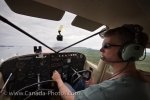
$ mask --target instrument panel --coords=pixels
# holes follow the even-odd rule
[[[12,58],[9,59],[1,64],[0,71],[2,73],[4,82],[6,82],[11,72],[12,74],[12,75],[9,80],[8,84],[6,86],[6,91],[18,91],[24,87],[32,84],[41,82],[49,80],[52,80],[51,76],[52,76],[54,70],[56,70],[60,73],[63,80],[63,81],[67,82],[71,84],[71,78],[74,73],[74,71],[72,70],[79,71],[80,71],[84,69],[84,66],[86,59],[85,55],[75,52],[69,52],[65,53],[53,53],[37,54],[33,54],[20,56]],[[34,91],[40,88],[45,89],[58,90],[56,89],[55,82],[45,83],[41,85],[36,85],[29,89],[27,90],[30,91]]]

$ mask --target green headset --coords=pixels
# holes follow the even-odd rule
[[[124,61],[138,61],[140,57],[142,57],[145,50],[145,47],[143,45],[139,44],[140,42],[140,40],[139,40],[142,33],[141,34],[141,29],[140,31],[136,29],[133,30],[132,28],[132,33],[133,31],[135,35],[133,39],[133,42],[127,42],[122,45],[119,51],[119,57]]]
[[[122,46],[120,51],[121,51],[119,56],[120,56],[123,61],[135,61],[139,60],[140,57],[143,56],[144,51],[144,47],[141,45],[137,43],[127,43],[129,44],[124,44],[126,45]]]

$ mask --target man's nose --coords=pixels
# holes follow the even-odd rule
[[[104,52],[104,48],[100,48],[100,52]]]

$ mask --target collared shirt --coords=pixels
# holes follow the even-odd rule
[[[150,100],[150,84],[134,78],[130,76],[123,76],[117,79],[107,80],[99,84],[96,84],[89,87],[84,90],[80,91],[77,92],[74,100]]]

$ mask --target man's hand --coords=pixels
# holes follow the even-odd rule
[[[55,82],[56,80],[60,93],[60,94],[64,94],[60,96],[62,96],[63,100],[74,100],[74,95],[68,95],[72,93],[69,89],[64,83],[61,78],[61,76],[58,72],[58,71],[55,70],[53,73],[52,78]]]
[[[85,82],[86,86],[89,87],[90,85],[97,84],[93,82],[95,81],[91,79],[90,79],[86,81]]]
[[[59,82],[57,81],[62,80],[61,77],[62,76],[58,73],[59,72],[55,70],[53,73],[52,78],[54,81]]]

